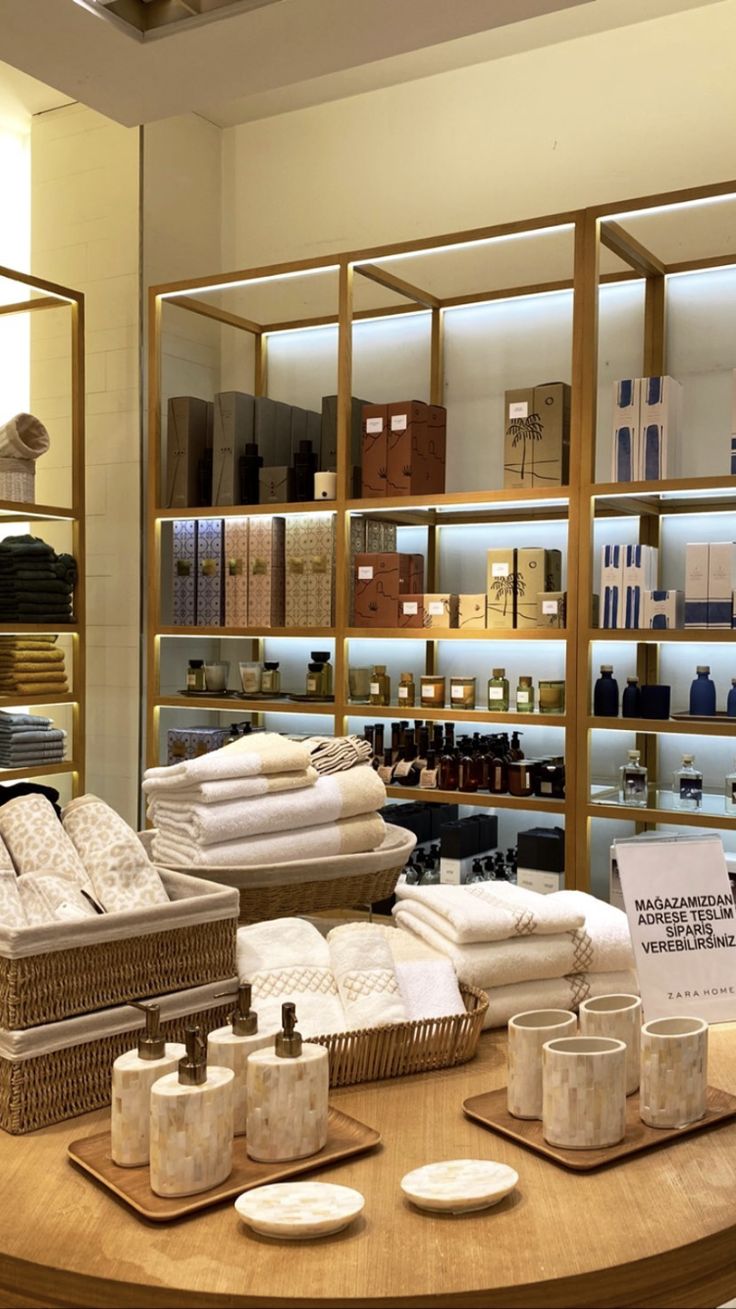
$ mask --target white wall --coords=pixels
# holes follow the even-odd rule
[[[0,79],[0,174],[6,199],[0,206],[0,263],[17,271],[28,271],[30,263],[30,144],[31,116],[5,88]],[[0,422],[19,410],[27,408],[29,396],[30,341],[28,315],[18,317],[0,318]],[[0,286],[0,298],[6,301],[23,298],[17,288],[3,282]]]

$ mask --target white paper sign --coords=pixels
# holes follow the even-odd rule
[[[444,612],[444,603],[441,601],[430,601],[428,604],[428,613],[432,616],[441,616]]]
[[[559,602],[556,600],[544,600],[542,603],[542,613],[545,615],[556,615],[558,612],[558,606]]]
[[[403,615],[418,615],[418,602],[402,602]]]
[[[509,405],[509,419],[524,419],[528,417],[528,402],[514,402]]]
[[[492,577],[499,577],[503,578],[508,576],[510,571],[510,567],[508,563],[493,563],[491,569]]]
[[[373,577],[373,566],[358,566],[358,580],[371,580]]]
[[[698,1016],[712,1023],[736,1020],[736,914],[721,839],[717,835],[684,839],[616,842],[615,852],[632,939],[645,1019],[673,1016]]]
[[[375,418],[368,418],[366,421],[366,432],[369,434],[379,434],[383,431],[384,425],[384,421],[380,416]]]
[[[392,416],[391,421],[391,432],[403,431],[407,429],[407,415],[405,414]]]

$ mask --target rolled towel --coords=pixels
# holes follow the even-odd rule
[[[224,866],[239,867],[285,863],[342,854],[365,853],[378,848],[384,839],[385,825],[378,813],[346,819],[333,824],[316,826],[270,836],[264,835],[203,847],[169,831],[155,834],[152,844],[154,862],[168,866]]]
[[[457,886],[414,886],[403,883],[396,887],[397,900],[421,906],[425,920],[446,938],[459,944],[496,941],[533,935],[554,935],[582,927],[585,923],[585,907],[572,902],[559,900],[559,893],[543,895],[501,881]]]
[[[9,868],[3,865],[0,869],[0,925],[12,928],[24,927],[29,925],[28,920],[19,891],[19,880],[13,868]]]
[[[9,851],[18,874],[35,873],[54,873],[69,879],[79,887],[92,890],[86,870],[71,840],[64,830],[50,801],[40,794],[20,796],[0,806],[0,833]]]
[[[327,934],[331,963],[348,1026],[356,1028],[378,1026],[407,1020],[408,1014],[402,999],[393,959],[388,943],[382,934],[373,930],[371,924],[366,924],[357,930],[345,931],[338,927]]]
[[[309,767],[301,771],[241,778],[237,777],[204,782],[185,790],[176,790],[174,794],[168,786],[161,787],[155,780],[142,782],[143,790],[149,804],[149,818],[151,806],[158,800],[176,800],[176,804],[187,805],[193,804],[212,805],[235,800],[244,800],[277,793],[301,790],[313,787],[319,775],[314,768]]]
[[[320,774],[329,774],[351,769],[359,764],[369,763],[372,757],[372,750],[368,741],[362,737],[353,735],[341,737],[327,737],[315,736],[307,738],[303,743],[310,753],[312,764]]]
[[[304,746],[275,733],[258,733],[232,742],[218,750],[167,767],[149,768],[144,775],[146,781],[155,781],[161,786],[184,790],[202,782],[226,778],[249,777],[303,771],[310,766],[310,756]]]
[[[71,801],[63,811],[63,828],[73,844],[83,864],[97,899],[108,913],[168,903],[169,898],[157,870],[149,860],[136,834],[110,806],[94,795],[85,795]]]
[[[584,974],[576,974],[554,979],[526,982],[488,990],[489,1006],[482,1025],[485,1029],[505,1026],[513,1015],[536,1009],[577,1009],[580,1003],[587,998],[611,994],[640,994],[636,972],[629,970]]]
[[[49,449],[50,439],[47,430],[40,420],[28,413],[18,413],[0,427],[0,458],[15,458],[29,460],[35,460]]]
[[[151,807],[151,817],[162,835],[172,829],[200,845],[207,846],[264,834],[291,831],[326,824],[376,811],[384,805],[386,797],[385,786],[372,767],[363,765],[337,775],[319,777],[314,787],[210,805],[182,805],[178,798],[155,800]]]
[[[67,878],[53,874],[28,873],[18,877],[18,890],[28,924],[35,925],[56,921],[73,921],[96,916],[97,911],[81,889]]]
[[[278,1030],[281,1026],[281,1005],[292,1000],[296,1005],[298,1028],[305,1037],[345,1030],[345,1019],[330,961],[329,945],[314,926],[298,918],[282,918],[240,928],[237,933],[237,965],[240,982],[250,982],[253,990],[253,1006],[258,1012],[260,1030]]]

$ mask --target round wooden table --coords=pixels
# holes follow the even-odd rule
[[[483,1035],[477,1060],[461,1068],[333,1092],[334,1105],[382,1132],[382,1148],[314,1175],[359,1188],[366,1200],[364,1215],[344,1233],[316,1242],[279,1243],[248,1234],[229,1203],[165,1227],[143,1221],[78,1171],[66,1158],[67,1142],[104,1129],[106,1110],[18,1139],[0,1133],[1,1214],[0,1306],[273,1306],[505,1306],[717,1306],[736,1294],[736,1125],[724,1125],[591,1175],[574,1175],[465,1119],[462,1100],[505,1083],[505,1031]],[[462,1217],[424,1215],[404,1202],[398,1186],[404,1172],[429,1161],[469,1156],[492,1158],[511,1164],[521,1176],[518,1190],[494,1209]],[[729,1091],[736,1087],[736,1024],[711,1031],[710,1082]]]

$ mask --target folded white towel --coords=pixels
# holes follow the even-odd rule
[[[310,766],[310,755],[304,746],[276,733],[257,733],[234,741],[218,750],[166,767],[149,768],[144,775],[145,781],[154,781],[160,786],[183,790],[206,781],[237,777],[250,777],[304,771]]]
[[[385,825],[379,814],[371,814],[345,819],[339,822],[273,835],[261,835],[204,847],[170,830],[155,835],[152,844],[153,861],[166,866],[222,866],[241,867],[276,864],[343,854],[362,853],[377,849],[385,838]]]
[[[485,1029],[505,1026],[513,1015],[535,1009],[577,1009],[580,1003],[587,998],[611,994],[639,994],[637,975],[632,970],[571,975],[554,979],[524,982],[488,990],[489,1006],[482,1025]]]
[[[334,928],[327,937],[332,968],[348,1026],[354,1028],[370,1027],[405,1021],[408,1015],[401,996],[394,962],[389,946],[382,933],[374,931],[371,924],[364,924],[361,929],[345,931],[342,927]]]
[[[199,805],[182,804],[178,798],[156,799],[151,806],[151,816],[162,837],[171,830],[204,847],[264,834],[290,831],[326,824],[378,810],[385,804],[386,788],[371,767],[363,765],[335,775],[320,777],[312,787],[219,804]]]
[[[298,1029],[305,1037],[345,1030],[345,1018],[331,967],[329,946],[315,927],[299,918],[282,918],[240,928],[237,933],[237,963],[240,980],[250,982],[253,989],[254,1008],[258,1013],[260,1030],[279,1030],[281,1026],[281,1005],[291,1000],[296,1007]]]
[[[466,1011],[452,964],[448,959],[438,958],[398,961],[395,966],[400,991],[409,1019],[416,1020],[465,1013]]]
[[[161,785],[156,779],[144,780],[142,788],[150,805],[158,799],[176,800],[177,804],[197,804],[208,805],[263,796],[270,794],[302,789],[313,786],[319,774],[312,766],[298,771],[247,777],[235,777],[205,781],[184,789],[178,787],[172,790],[170,784]]]
[[[427,919],[435,929],[451,940],[461,944],[502,940],[533,935],[553,935],[583,927],[585,920],[585,909],[575,903],[560,900],[558,892],[546,896],[503,882],[490,882],[460,886],[438,885],[427,887],[400,884],[396,890],[397,900],[417,902],[431,912],[432,917]]]

